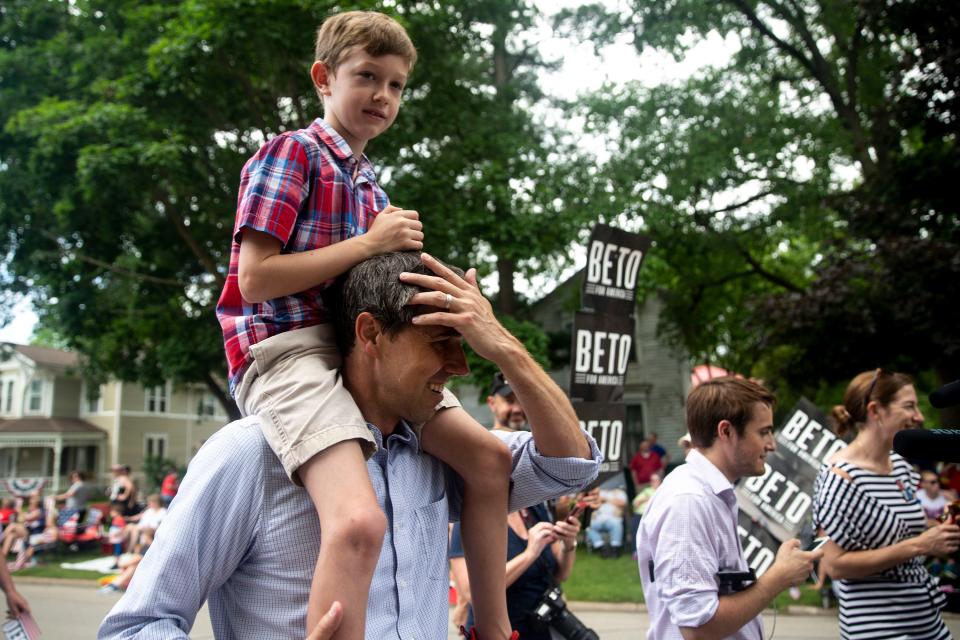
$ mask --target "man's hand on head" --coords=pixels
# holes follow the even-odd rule
[[[520,345],[516,338],[495,318],[491,304],[480,292],[476,277],[476,270],[471,267],[462,278],[430,255],[422,253],[422,262],[436,275],[418,274],[406,272],[400,274],[400,278],[404,283],[421,287],[430,290],[415,294],[406,304],[436,307],[438,311],[422,314],[414,318],[413,322],[418,325],[438,325],[452,328],[459,332],[465,341],[482,357],[496,363],[499,358]]]

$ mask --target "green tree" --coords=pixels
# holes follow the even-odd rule
[[[43,325],[85,356],[88,375],[96,379],[111,376],[153,384],[163,379],[204,382],[233,416],[238,413],[224,386],[222,342],[213,309],[224,279],[240,168],[267,136],[304,126],[321,111],[307,73],[312,57],[313,28],[339,3],[295,0],[267,4],[242,0],[189,0],[149,4],[127,0],[8,2],[0,14],[0,236],[5,296],[30,293]],[[561,253],[578,231],[583,209],[561,199],[573,186],[572,172],[561,160],[561,141],[536,124],[529,108],[542,99],[533,75],[541,63],[522,33],[535,14],[523,1],[464,1],[389,7],[408,28],[422,55],[395,129],[370,146],[369,152],[395,202],[422,211],[429,250],[456,262],[477,264],[484,273],[496,267],[501,277],[500,310],[518,308],[512,286],[515,270],[538,268]],[[383,8],[377,2],[355,2],[350,8]]]
[[[652,49],[681,58],[704,40],[719,35],[732,53],[685,80],[647,88],[638,83],[607,88],[584,103],[592,130],[602,134],[615,127],[606,179],[596,184],[596,196],[645,224],[657,240],[646,270],[648,288],[664,289],[672,335],[696,355],[743,371],[814,388],[820,379],[837,380],[877,364],[900,365],[910,370],[937,369],[946,381],[957,376],[959,312],[960,281],[957,206],[944,192],[956,179],[956,17],[949,3],[735,0],[723,2],[633,0],[627,13],[611,14],[599,5],[584,6],[564,16],[565,28],[589,35],[599,45],[628,36],[638,51]]]

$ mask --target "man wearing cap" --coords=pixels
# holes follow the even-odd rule
[[[546,592],[569,576],[576,557],[577,537],[581,527],[579,519],[574,517],[554,523],[545,502],[509,513],[506,524],[508,538],[506,574],[508,612],[511,624],[518,632],[522,640],[547,640],[551,637],[549,627],[532,615]],[[493,433],[508,443],[515,438],[526,437],[527,416],[509,381],[501,371],[493,376],[487,403],[493,417]],[[449,554],[450,564],[459,598],[470,601],[470,590],[461,538],[461,525],[457,522],[452,529]],[[467,627],[472,625],[472,613],[467,618]]]
[[[527,418],[510,385],[501,372],[497,372],[493,378],[489,396],[485,399],[494,419],[493,430],[503,432],[513,432],[526,429]]]
[[[467,373],[462,341],[506,372],[529,417],[531,432],[511,433],[503,474],[509,474],[511,510],[579,489],[598,475],[600,455],[594,441],[582,431],[569,400],[498,320],[477,287],[474,269],[462,276],[425,254],[402,252],[379,255],[356,265],[348,274],[333,308],[343,362],[341,373],[344,386],[351,392],[378,446],[366,469],[388,524],[369,592],[365,637],[369,640],[446,638],[448,625],[447,522],[458,519],[462,497],[456,477],[444,463],[422,452],[411,424],[430,417],[448,377]],[[205,443],[191,463],[177,495],[178,508],[171,510],[128,590],[101,625],[98,638],[186,638],[198,612],[207,599],[215,637],[243,639],[304,637],[308,594],[322,535],[308,493],[288,481],[282,466],[265,441],[255,415],[225,426]]]

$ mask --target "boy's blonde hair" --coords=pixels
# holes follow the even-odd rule
[[[406,30],[393,18],[382,13],[370,11],[351,11],[333,15],[326,19],[318,29],[315,50],[315,60],[325,64],[329,73],[334,73],[353,47],[361,46],[370,56],[397,55],[405,59],[410,70],[416,64],[417,52]]]

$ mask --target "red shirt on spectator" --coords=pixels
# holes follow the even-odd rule
[[[17,511],[14,509],[9,507],[0,508],[0,524],[5,525],[16,520],[16,515]]]
[[[662,465],[660,456],[651,451],[649,442],[644,440],[641,444],[640,450],[631,460],[629,466],[633,473],[634,481],[637,486],[645,485],[649,483],[651,474],[661,469]]]
[[[171,498],[176,495],[178,488],[178,473],[172,472],[166,475],[162,481],[160,493],[163,496]]]

